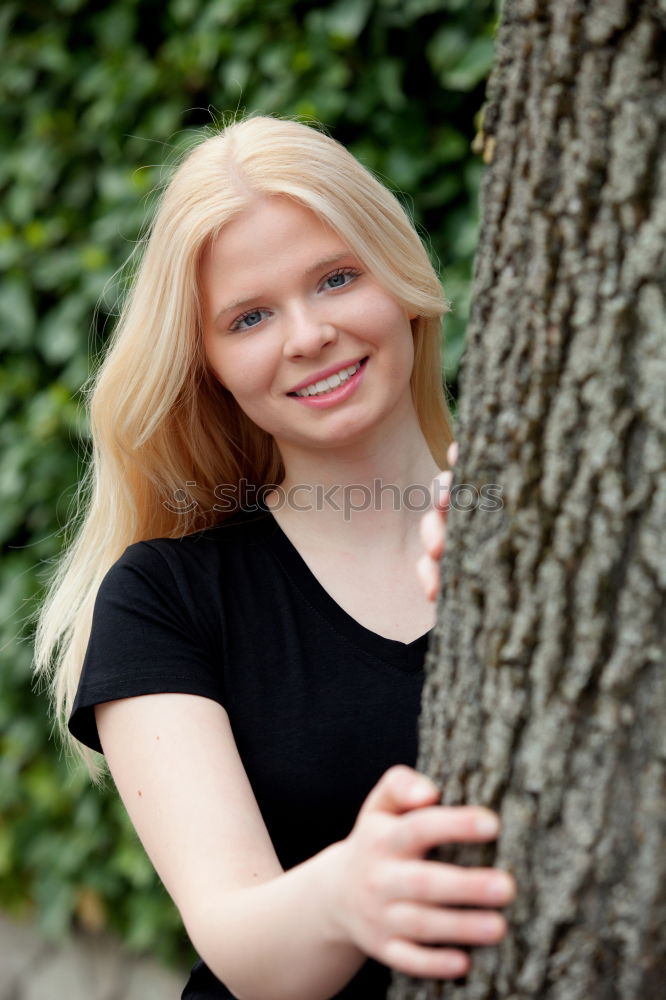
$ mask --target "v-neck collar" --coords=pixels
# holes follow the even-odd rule
[[[408,672],[420,670],[423,666],[432,629],[408,643],[385,637],[365,627],[336,602],[319,581],[268,508],[261,507],[265,529],[265,537],[279,563],[306,600],[335,630],[342,634],[358,648],[376,659]]]

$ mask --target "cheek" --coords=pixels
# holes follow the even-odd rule
[[[412,365],[414,357],[414,337],[411,323],[404,309],[396,302],[382,298],[376,305],[373,315],[374,340],[389,351],[394,364],[401,367],[406,364]]]
[[[228,388],[225,367],[219,357],[217,352],[205,343],[205,355],[208,367],[218,381],[224,388]]]
[[[364,302],[359,318],[367,328],[368,332],[373,331],[375,336],[388,337],[386,336],[412,337],[412,331],[410,321],[406,311],[399,302],[378,289],[374,294],[368,296]]]
[[[254,350],[252,345],[247,342],[229,343],[222,344],[211,340],[205,344],[206,357],[210,369],[220,384],[233,396],[240,407],[250,416],[265,399],[271,387],[272,371],[270,360],[261,349]]]
[[[222,368],[219,346],[219,342],[216,336],[204,328],[201,341],[204,355],[208,368],[215,374],[216,378],[224,384],[220,376]]]
[[[214,335],[204,336],[204,348],[208,366],[222,386],[227,389],[234,395],[244,380],[242,375],[248,368],[247,363],[243,364],[243,360],[234,356],[239,352],[233,350],[233,345]]]

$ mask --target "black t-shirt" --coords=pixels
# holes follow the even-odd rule
[[[97,595],[90,638],[69,727],[75,738],[100,751],[93,706],[105,701],[151,693],[180,692],[210,697],[226,708],[240,754],[280,862],[286,870],[349,834],[364,798],[385,770],[394,763],[416,763],[417,731],[427,634],[409,644],[379,636],[354,620],[326,592],[268,511],[243,512],[215,527],[177,539],[160,538],[130,545],[105,576]],[[337,997],[343,1000],[381,1000],[389,984],[389,970],[370,959]],[[201,961],[196,964],[182,997],[191,1000],[233,997]]]

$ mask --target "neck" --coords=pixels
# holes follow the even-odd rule
[[[428,509],[431,482],[439,470],[433,458],[414,412],[410,418],[396,425],[389,436],[385,433],[338,449],[331,447],[305,453],[290,447],[281,447],[286,472],[279,491],[271,495],[267,501],[280,525],[305,545],[328,548],[351,544],[366,549],[377,546],[403,549],[414,542],[422,514]]]

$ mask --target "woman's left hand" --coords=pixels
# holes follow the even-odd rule
[[[427,596],[432,602],[437,596],[440,584],[439,562],[444,551],[446,536],[446,520],[450,498],[450,488],[453,475],[452,471],[445,471],[437,476],[433,484],[433,506],[422,518],[420,528],[421,538],[426,552],[417,561],[417,572]],[[456,462],[458,449],[455,442],[448,447],[447,456],[449,465],[452,470]]]

